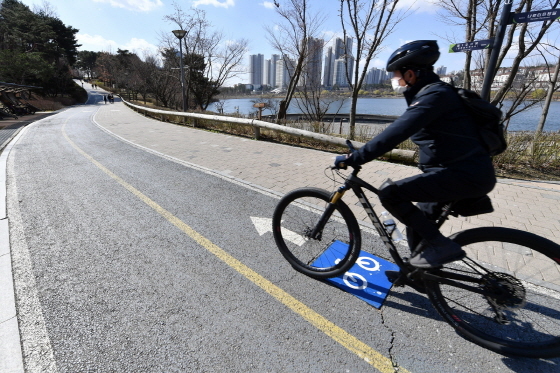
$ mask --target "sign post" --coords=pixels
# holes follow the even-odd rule
[[[506,0],[505,5],[502,11],[501,17],[494,40],[487,70],[484,75],[484,80],[481,95],[482,99],[489,100],[490,98],[490,92],[497,66],[497,62],[507,26],[510,22],[511,16],[511,11],[513,0]]]
[[[449,53],[463,52],[465,51],[485,49],[491,48],[492,50],[488,64],[488,68],[485,72],[481,95],[483,99],[490,100],[491,87],[496,73],[498,59],[507,26],[507,25],[512,24],[535,22],[539,21],[560,20],[560,9],[553,9],[520,13],[512,13],[511,11],[513,0],[506,0],[494,39],[469,42],[465,43],[451,44],[449,48]]]
[[[258,109],[258,120],[261,120],[262,118],[262,111],[266,106],[267,105],[263,102],[259,102],[261,103],[256,103],[252,106]],[[260,136],[260,128],[255,126],[254,129],[254,135],[256,140],[259,140]]]

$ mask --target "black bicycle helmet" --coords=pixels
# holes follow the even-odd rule
[[[393,72],[397,70],[410,69],[418,69],[431,67],[438,59],[440,55],[439,48],[436,40],[419,40],[405,44],[400,47],[392,54],[388,60],[386,70],[389,72]]]

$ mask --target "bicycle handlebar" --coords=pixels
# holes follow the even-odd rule
[[[347,139],[346,142],[346,144],[349,149],[349,154],[356,152],[357,150],[354,146],[351,141]],[[346,169],[347,167],[347,165],[341,162],[340,167],[334,166],[329,167],[333,170],[341,168],[342,169]]]
[[[350,153],[356,152],[357,151],[350,140],[347,139],[346,141],[346,145],[347,145],[350,151]]]

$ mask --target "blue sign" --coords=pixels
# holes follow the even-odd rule
[[[560,18],[560,9],[548,9],[550,10],[535,11],[523,13],[517,13],[513,14],[512,23],[525,23],[541,21],[555,20]]]
[[[344,274],[338,277],[326,279],[326,281],[359,298],[371,305],[379,309],[382,305],[388,294],[392,286],[384,272],[389,270],[398,271],[399,267],[395,264],[361,250],[359,257],[353,267]],[[335,241],[314,263],[322,263],[321,266],[328,264],[333,265],[342,259],[340,253],[347,253],[347,244],[340,241]]]
[[[476,50],[487,49],[491,48],[493,43],[493,38],[488,40],[483,40],[463,43],[451,44],[449,48],[449,53],[453,53],[469,51]]]

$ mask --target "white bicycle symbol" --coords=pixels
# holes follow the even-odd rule
[[[362,290],[367,288],[368,284],[367,280],[363,276],[359,274],[350,272],[346,272],[343,277],[344,283],[349,287],[356,290]],[[359,257],[356,262],[356,264],[366,271],[375,272],[380,270],[380,264],[375,259],[366,257]],[[334,264],[337,264],[341,260],[337,259]]]

